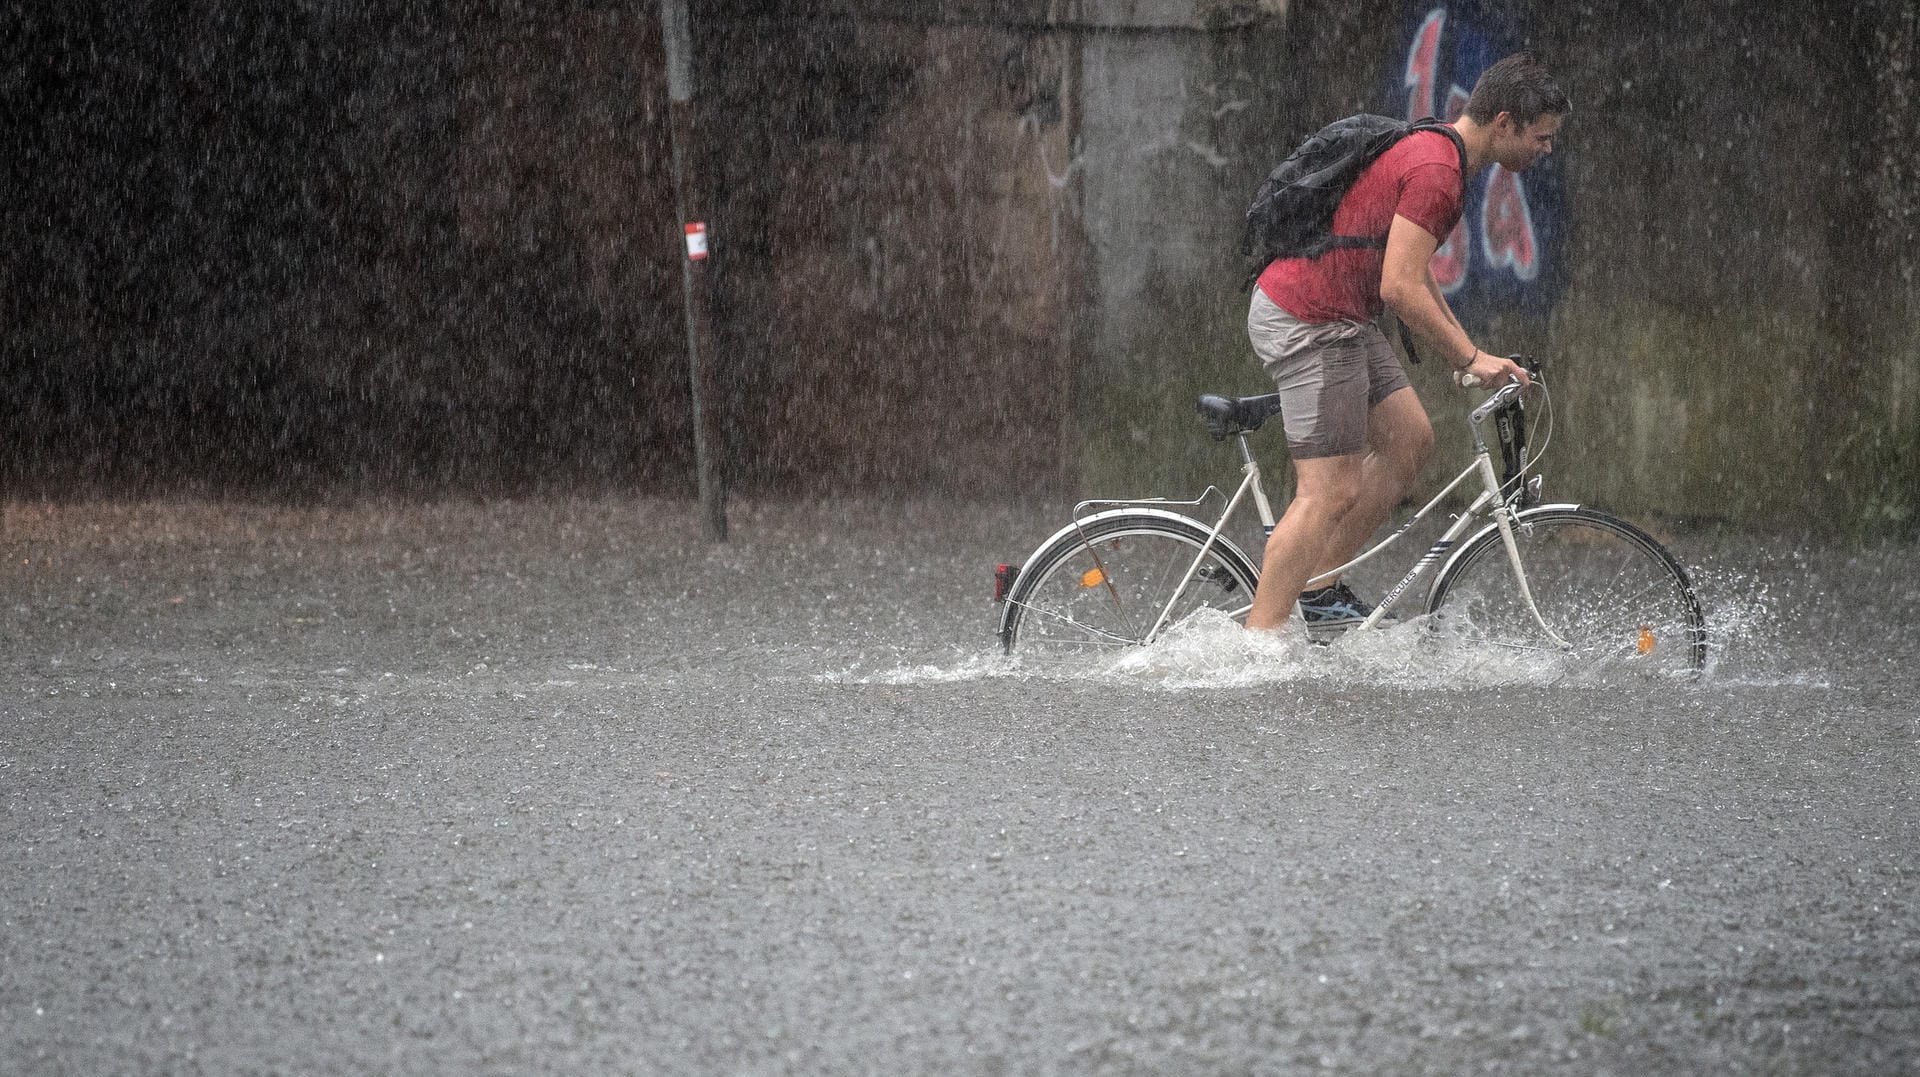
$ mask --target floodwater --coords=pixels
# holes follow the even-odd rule
[[[1060,506],[736,504],[731,544],[703,545],[692,505],[643,499],[301,508],[203,504],[9,504],[2,530],[5,694],[0,709],[0,1071],[39,1072],[1384,1072],[1920,1072],[1919,588],[1909,548],[1675,534],[1709,612],[1716,658],[1700,683],[1620,684],[1423,667],[1412,639],[1392,632],[1318,649],[1198,624],[1159,647],[1086,669],[1011,664],[993,654],[992,564],[1018,558],[1060,523]]]

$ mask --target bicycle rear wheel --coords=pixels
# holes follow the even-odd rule
[[[1603,676],[1666,677],[1690,675],[1704,667],[1707,651],[1706,631],[1699,603],[1685,571],[1662,545],[1637,527],[1596,510],[1569,506],[1550,506],[1523,511],[1515,518],[1514,537],[1539,619],[1528,609],[1497,528],[1488,528],[1468,542],[1435,581],[1427,603],[1436,627],[1449,636],[1475,644],[1538,656],[1544,660]],[[1541,629],[1540,619],[1571,647],[1563,648]]]
[[[1109,653],[1146,642],[1163,610],[1173,603],[1162,630],[1206,607],[1243,619],[1259,575],[1244,553],[1222,537],[1208,545],[1209,528],[1174,512],[1122,511],[1100,514],[1058,533],[1031,556],[1009,591],[1000,636],[1007,653]],[[1195,572],[1188,574],[1204,545],[1208,551]]]

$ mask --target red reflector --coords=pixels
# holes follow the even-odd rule
[[[1004,601],[1018,573],[1018,566],[1003,563],[996,566],[994,577],[994,602]]]

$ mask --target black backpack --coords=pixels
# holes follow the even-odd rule
[[[1468,154],[1457,130],[1430,117],[1416,122],[1363,113],[1334,122],[1310,137],[1277,166],[1259,188],[1246,214],[1242,246],[1248,269],[1248,287],[1273,260],[1289,257],[1313,258],[1335,248],[1385,247],[1386,237],[1334,236],[1331,222],[1343,197],[1362,171],[1401,139],[1417,131],[1434,130],[1448,134],[1459,151],[1464,184]]]

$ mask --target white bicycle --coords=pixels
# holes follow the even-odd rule
[[[1439,564],[1423,605],[1430,630],[1462,644],[1536,653],[1557,661],[1658,677],[1689,676],[1703,669],[1709,647],[1700,604],[1685,569],[1657,540],[1629,522],[1579,504],[1540,504],[1539,453],[1528,455],[1528,406],[1542,408],[1550,441],[1551,402],[1537,362],[1516,356],[1534,375],[1532,390],[1508,383],[1469,412],[1475,456],[1461,472],[1402,526],[1350,562],[1309,582],[1332,580],[1394,545],[1456,490],[1477,477],[1482,490],[1382,599],[1360,630],[1376,628],[1424,572]],[[995,599],[1004,603],[998,634],[1007,653],[1108,651],[1151,643],[1169,626],[1207,607],[1243,620],[1258,581],[1257,564],[1222,532],[1249,496],[1268,535],[1276,521],[1247,437],[1281,409],[1278,394],[1236,398],[1200,396],[1199,411],[1214,440],[1237,439],[1244,477],[1214,523],[1186,514],[1223,495],[1216,486],[1192,502],[1149,499],[1084,501],[1075,507],[1072,522],[1045,541],[1019,566],[1001,565],[996,573]],[[1485,431],[1493,425],[1505,476],[1496,476]]]

